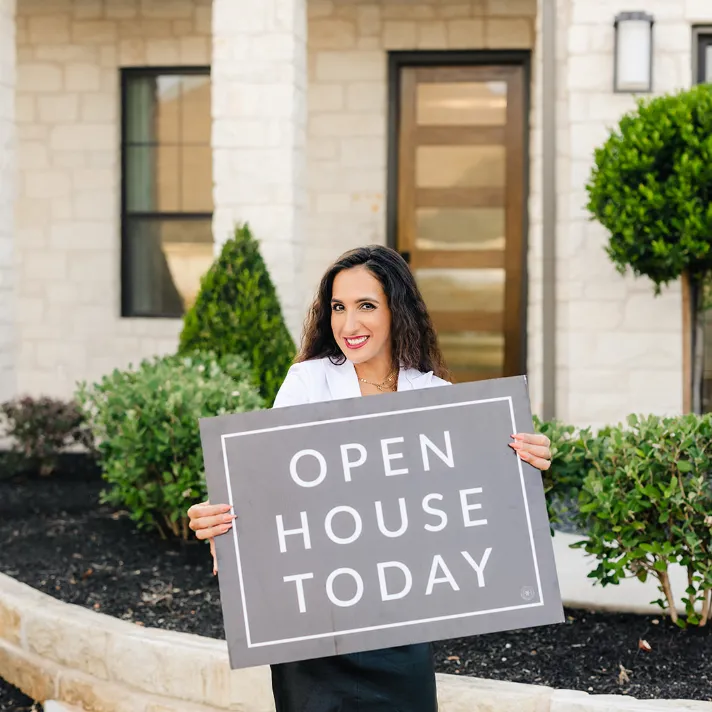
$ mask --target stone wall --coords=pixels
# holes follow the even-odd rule
[[[13,205],[16,187],[15,95],[15,0],[0,0],[0,403],[15,394],[15,321]]]
[[[325,266],[341,252],[357,245],[386,242],[387,72],[387,50],[495,49],[531,49],[534,45],[536,0],[433,0],[429,2],[403,2],[399,0],[309,0],[308,175],[309,201],[308,241],[304,261],[304,300],[310,299]]]
[[[199,636],[141,627],[77,606],[63,603],[0,573],[0,676],[37,701],[53,700],[46,708],[70,712],[157,712],[275,712],[267,666],[230,671],[225,642]],[[667,711],[712,712],[712,702],[637,700],[623,695],[594,695],[542,686],[437,674],[438,701],[441,712],[660,712]]]
[[[20,265],[18,272],[18,387],[21,392],[69,395],[77,379],[95,379],[114,368],[174,349],[181,320],[120,318],[120,130],[119,67],[150,66],[210,65],[211,55],[211,0],[19,0],[17,11],[18,86],[17,101],[20,176],[16,214],[16,242]],[[7,242],[0,231],[0,255]],[[6,45],[3,32],[0,50],[5,57]]]
[[[559,261],[558,265],[559,315],[559,416],[572,422],[597,425],[624,418],[628,412],[677,413],[682,409],[682,307],[679,284],[671,287],[656,299],[648,279],[623,278],[614,270],[603,250],[607,234],[585,211],[585,184],[590,172],[594,148],[605,140],[608,129],[627,111],[634,107],[634,96],[613,94],[614,15],[632,8],[623,0],[567,0],[568,13],[560,15],[560,31],[567,43],[559,64],[563,92],[559,119],[563,144],[558,178],[559,222]],[[691,86],[692,78],[692,24],[712,22],[712,4],[706,0],[646,0],[645,10],[654,16],[654,93],[664,93]]]

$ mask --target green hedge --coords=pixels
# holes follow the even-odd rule
[[[127,511],[139,527],[156,529],[163,537],[190,538],[186,512],[190,505],[207,498],[199,425],[200,418],[259,409],[265,405],[252,382],[252,371],[240,357],[224,357],[219,360],[212,354],[175,355],[143,361],[136,369],[116,370],[92,386],[81,384],[77,395],[95,439],[103,475],[109,486],[102,494],[102,501]]]

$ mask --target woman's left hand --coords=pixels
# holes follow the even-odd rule
[[[539,434],[516,434],[512,436],[514,442],[508,443],[518,454],[521,459],[542,471],[548,470],[551,465],[551,458],[550,441],[547,436]]]

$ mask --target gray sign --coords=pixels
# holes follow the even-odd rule
[[[231,504],[238,518],[230,533],[216,539],[222,605],[231,666],[239,668],[562,622],[563,615],[540,472],[520,460],[508,445],[514,432],[534,432],[525,379],[520,377],[210,418],[200,422],[210,501]]]

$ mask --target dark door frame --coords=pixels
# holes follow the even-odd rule
[[[388,53],[387,183],[386,214],[386,233],[388,246],[396,249],[398,231],[399,139],[401,82],[401,71],[402,67],[463,66],[513,66],[522,67],[524,76],[523,117],[524,135],[522,139],[523,161],[522,184],[523,188],[522,225],[522,259],[521,272],[523,280],[520,309],[522,316],[520,328],[520,372],[526,374],[527,358],[528,291],[528,271],[527,266],[529,221],[528,216],[530,159],[529,148],[531,97],[531,50],[525,50],[428,50],[422,51],[393,51]]]

